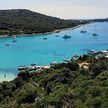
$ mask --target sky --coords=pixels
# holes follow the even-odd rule
[[[51,16],[53,16],[65,19],[80,19],[97,18],[108,18],[108,0],[0,0],[0,10],[5,9],[27,9],[44,14]]]

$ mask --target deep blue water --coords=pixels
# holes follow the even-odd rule
[[[29,36],[17,37],[17,42],[15,43],[12,42],[13,38],[8,38],[10,37],[4,38],[0,38],[0,81],[3,80],[9,80],[13,78],[17,75],[18,71],[17,70],[18,66],[23,65],[29,65],[33,63],[35,63],[38,65],[47,65],[54,61],[61,62],[65,59],[71,58],[73,54],[82,54],[86,53],[86,51],[90,49],[93,50],[98,50],[96,51],[108,49],[108,23],[106,22],[102,23],[99,23],[86,25],[73,30],[71,29],[66,30],[62,31],[59,33],[54,33],[31,36]],[[71,36],[71,38],[69,39],[65,39],[61,38],[66,34]],[[96,25],[96,33],[98,33],[98,35],[97,37],[93,37],[92,34],[93,34],[95,30],[95,26],[93,25]],[[84,34],[81,34],[80,31],[82,30],[87,30],[88,32]],[[11,44],[9,46],[5,46],[6,42],[7,43]],[[44,37],[47,37],[47,40],[43,40]],[[8,75],[6,76],[8,77],[4,78],[4,74]],[[56,37],[57,34],[60,37]]]

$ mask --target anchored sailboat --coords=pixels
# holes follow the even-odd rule
[[[15,35],[13,38],[13,41],[11,42],[17,42],[16,37]]]
[[[83,30],[80,31],[80,33],[87,33],[87,29],[86,31],[84,26],[83,25]]]
[[[95,23],[94,28],[95,26],[94,30],[94,33],[91,35],[95,36],[99,36],[98,35],[96,32],[97,32],[96,25]]]

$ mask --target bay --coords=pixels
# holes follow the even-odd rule
[[[27,65],[34,64],[34,63],[38,65],[48,65],[53,62],[55,61],[59,62],[63,62],[64,59],[70,59],[74,54],[78,54],[81,55],[86,53],[88,49],[89,50],[95,50],[97,51],[104,50],[108,49],[108,22],[101,22],[103,23],[96,22],[98,23],[85,25],[84,26],[74,29],[68,29],[64,30],[59,33],[53,33],[30,36],[17,36],[16,40],[18,41],[16,42],[12,42],[14,38],[10,37],[0,38],[0,81],[7,80],[11,80],[15,78],[17,76],[18,72],[17,70],[18,66],[23,65]],[[65,35],[68,35],[72,37],[68,39],[65,39],[61,38]],[[81,30],[87,30],[87,33],[80,33]],[[94,37],[93,35],[92,35],[95,32],[99,35]],[[7,46],[6,45],[7,43],[11,45]],[[44,38],[48,38],[46,40],[42,39]],[[3,76],[6,74],[6,77]],[[96,28],[96,32],[95,30]]]

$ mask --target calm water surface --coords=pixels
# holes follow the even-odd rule
[[[18,72],[17,70],[18,66],[23,65],[29,65],[33,63],[35,63],[38,65],[47,65],[54,61],[61,62],[65,59],[71,58],[73,54],[82,54],[86,53],[86,51],[90,49],[93,50],[98,50],[96,51],[108,49],[108,23],[106,22],[103,23],[96,23],[96,31],[98,34],[98,36],[97,37],[93,37],[92,34],[94,33],[95,29],[95,28],[94,24],[85,25],[85,26],[73,30],[71,29],[62,31],[59,33],[52,33],[45,35],[46,34],[31,36],[17,37],[17,42],[15,43],[12,42],[13,38],[0,38],[0,81],[5,80],[9,80],[14,79]],[[66,34],[71,36],[71,38],[69,39],[65,39],[61,38]],[[81,34],[80,31],[82,30],[87,30],[88,32],[89,33]],[[11,44],[9,46],[5,46],[6,42],[7,43]],[[47,37],[47,40],[43,40],[44,37]],[[6,78],[4,78],[4,74],[6,74]],[[56,37],[57,34],[60,37]]]

